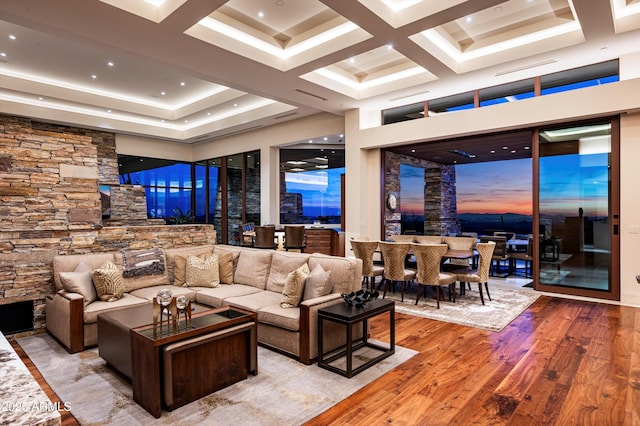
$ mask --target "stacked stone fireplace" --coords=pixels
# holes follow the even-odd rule
[[[57,254],[75,254],[115,250],[126,247],[168,247],[215,242],[215,231],[211,225],[181,225],[180,229],[140,217],[140,211],[147,211],[140,196],[141,189],[119,184],[115,136],[111,133],[42,123],[23,118],[0,114],[0,322],[4,311],[13,313],[6,316],[7,325],[0,324],[0,328],[5,334],[43,331],[45,326],[44,308],[47,296],[53,293],[52,260]],[[112,212],[112,223],[103,222],[99,189],[100,185],[110,185],[120,198],[115,205],[130,206]],[[18,309],[30,312],[32,327],[28,331],[14,324]]]

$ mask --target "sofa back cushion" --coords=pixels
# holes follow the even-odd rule
[[[361,287],[360,281],[362,274],[362,260],[358,259],[324,255],[320,254],[312,254],[309,259],[309,266],[312,272],[318,263],[326,271],[331,271],[332,293],[348,293],[355,291]]]
[[[267,290],[273,291],[278,293],[282,293],[286,283],[288,275],[292,272],[296,270],[308,261],[310,254],[276,251],[272,254],[271,267],[266,287]]]
[[[266,286],[270,268],[273,251],[267,250],[243,248],[240,253],[234,277],[235,283],[249,285],[264,290]]]
[[[97,253],[73,255],[59,255],[54,257],[53,262],[54,283],[55,283],[56,290],[62,290],[63,286],[59,276],[59,272],[73,272],[79,263],[84,263],[89,266],[92,271],[99,268],[108,261],[115,262],[114,256],[115,252],[106,252],[104,253]]]
[[[125,292],[129,292],[135,290],[148,287],[162,285],[169,285],[170,283],[166,266],[161,274],[155,274],[131,277],[123,277]],[[115,264],[121,272],[122,271],[124,261],[122,251],[114,253]],[[167,265],[166,258],[163,250],[162,254],[165,258],[163,261],[164,265]]]
[[[166,266],[169,282],[174,285],[182,286],[184,283],[184,271],[181,277],[183,281],[176,283],[175,269],[176,267],[176,256],[181,256],[183,259],[182,267],[186,265],[186,258],[188,254],[196,256],[202,255],[206,258],[210,257],[213,253],[213,245],[203,245],[199,246],[190,246],[165,249],[166,262]]]

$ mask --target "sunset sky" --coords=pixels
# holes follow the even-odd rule
[[[541,160],[540,205],[542,214],[576,216],[579,208],[583,208],[585,216],[608,216],[608,154],[593,154],[591,155],[572,155],[545,157]],[[457,213],[488,213],[495,214],[514,213],[532,216],[532,159],[515,160],[461,165],[456,166]],[[423,214],[424,169],[401,164],[401,212],[412,214]]]

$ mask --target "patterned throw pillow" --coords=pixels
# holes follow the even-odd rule
[[[115,264],[111,261],[107,262],[98,269],[94,270],[92,275],[94,284],[98,298],[103,301],[110,302],[116,301],[122,297],[124,290],[124,284],[122,274]]]
[[[174,258],[174,265],[175,263],[174,272],[174,280],[173,284],[176,286],[185,287],[186,285],[186,264],[187,260],[185,256],[177,255]],[[200,254],[196,256],[201,260],[205,260],[206,256],[205,254]]]
[[[186,263],[185,286],[190,287],[198,286],[201,287],[208,287],[212,288],[219,287],[220,283],[218,260],[218,256],[214,254],[210,257],[204,260],[192,255],[187,255]]]
[[[65,291],[72,293],[76,293],[81,294],[84,298],[84,302],[85,306],[97,299],[97,294],[92,279],[92,270],[86,263],[80,262],[76,267],[73,272],[60,272],[59,275],[60,281]]]
[[[288,274],[283,291],[283,296],[281,302],[281,308],[291,308],[298,307],[302,298],[306,279],[310,273],[310,271],[307,263],[302,265],[302,266]]]
[[[333,285],[331,281],[331,271],[325,271],[320,264],[317,264],[307,278],[305,285],[303,299],[301,300],[307,300],[327,295],[331,292]]]

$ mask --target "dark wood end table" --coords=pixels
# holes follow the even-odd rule
[[[364,307],[357,307],[342,303],[318,310],[318,366],[350,378],[373,365],[395,353],[395,304],[393,300],[377,299],[367,302]],[[389,347],[382,346],[368,340],[368,319],[387,312],[389,313],[389,326],[390,336]],[[346,344],[342,347],[325,353],[323,346],[324,321],[331,321],[345,326],[346,332]],[[382,351],[379,355],[354,368],[353,358],[354,352],[363,347],[367,347]],[[353,326],[361,323],[363,327],[363,337],[353,340]],[[330,363],[346,356],[346,368],[340,368]]]

